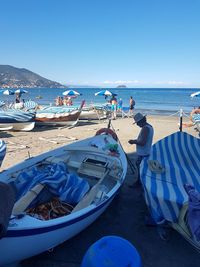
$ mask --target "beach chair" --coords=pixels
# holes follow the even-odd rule
[[[200,114],[193,114],[192,116],[192,120],[194,124],[195,129],[200,133]]]
[[[188,184],[192,186],[200,193],[200,181],[199,177],[200,171],[200,139],[194,137],[184,132],[178,132],[162,139],[152,146],[152,150],[150,156],[142,161],[140,171],[140,177],[144,190],[145,200],[153,220],[157,225],[162,225],[166,223],[171,226],[186,238],[196,248],[200,248],[199,244],[191,234],[187,220],[187,211],[188,195],[185,189],[185,184]],[[148,163],[152,161],[159,162],[158,166],[161,171],[152,169],[152,164]]]
[[[35,101],[29,100],[24,102],[24,107],[23,108],[27,111],[32,111],[36,110],[36,109],[38,105]]]
[[[1,107],[5,106],[5,102],[0,100],[0,107]]]

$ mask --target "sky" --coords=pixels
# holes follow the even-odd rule
[[[0,0],[1,13],[0,18],[0,65],[10,65],[20,68],[25,68],[51,80],[70,85],[87,85],[103,87],[115,87],[122,84],[128,87],[143,88],[151,87],[168,88],[200,88],[200,0]]]

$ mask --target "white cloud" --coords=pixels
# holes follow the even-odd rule
[[[107,80],[102,83],[104,84],[141,84],[144,83],[138,80],[123,80],[111,81]]]
[[[180,81],[168,81],[167,84],[172,85],[186,85],[187,83]]]

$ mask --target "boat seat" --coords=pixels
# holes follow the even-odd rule
[[[79,175],[80,174],[84,174],[90,176],[92,176],[96,178],[102,178],[107,173],[108,167],[108,162],[100,160],[93,158],[86,157],[82,162],[78,170]]]
[[[87,207],[87,206],[91,205],[97,196],[98,192],[101,191],[101,186],[104,180],[107,176],[107,172],[108,174],[109,170],[107,170],[104,176],[101,177],[101,178],[90,190],[81,200],[74,208],[72,211],[72,213],[73,213]]]
[[[62,156],[57,156],[59,157],[53,156],[48,158],[44,161],[51,163],[57,163],[62,162],[66,163],[68,167],[79,168],[81,164],[80,162],[76,161],[70,160],[70,155],[64,155]]]

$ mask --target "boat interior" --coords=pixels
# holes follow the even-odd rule
[[[95,148],[82,147],[78,150],[73,148],[64,150],[58,155],[46,157],[42,160],[19,171],[10,174],[9,183],[14,186],[16,192],[18,187],[21,191],[20,183],[24,184],[24,179],[34,180],[38,173],[46,173],[48,168],[52,168],[53,165],[56,168],[62,164],[62,169],[64,167],[73,179],[78,178],[76,188],[74,180],[70,189],[68,184],[64,189],[66,191],[71,191],[73,197],[67,197],[68,201],[60,201],[59,205],[70,205],[70,211],[66,214],[59,215],[58,217],[77,211],[89,206],[91,204],[97,205],[108,198],[109,193],[117,184],[122,182],[121,180],[123,172],[123,168],[122,163],[119,157],[111,156],[103,151],[101,153]],[[42,180],[39,180],[39,183],[35,183],[33,187],[25,186],[25,193],[17,195],[17,200],[13,209],[13,215],[24,213],[31,207],[31,212],[33,212],[33,208],[37,206],[45,203],[45,198],[41,198],[41,194],[45,191],[48,186],[43,184]],[[77,196],[77,192],[78,190],[81,196]],[[82,187],[82,192],[80,191],[79,187]],[[76,200],[72,198],[76,195]],[[55,168],[55,174],[57,171]],[[66,192],[63,192],[65,196]]]

